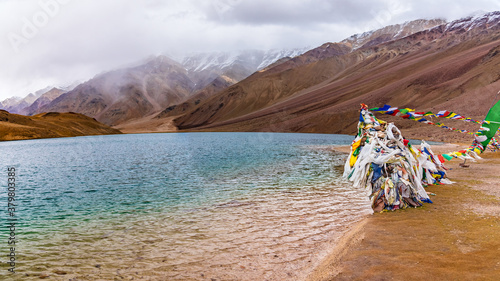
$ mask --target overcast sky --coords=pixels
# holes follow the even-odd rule
[[[177,56],[188,52],[307,47],[315,47],[327,42],[339,41],[353,34],[380,28],[384,26],[421,18],[443,18],[449,20],[459,19],[479,11],[486,12],[500,10],[500,0],[371,0],[197,0],[79,0],[0,0],[0,101],[11,96],[23,96],[47,86],[64,86],[75,81],[86,81],[98,73],[136,62],[152,55],[164,54]]]

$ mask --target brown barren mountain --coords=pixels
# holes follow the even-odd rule
[[[326,43],[318,47],[308,51],[301,55],[292,58],[288,57],[284,57],[257,72],[256,77],[263,77],[257,73],[265,72],[264,76],[274,73],[281,73],[298,67],[316,62],[327,58],[338,57],[348,54],[361,46],[370,45],[403,37],[409,34],[445,23],[444,20],[416,20],[400,24],[388,26],[374,31],[366,32],[362,34],[352,36],[339,43]],[[202,97],[194,97],[180,105],[173,106],[164,110],[158,117],[171,117],[186,113],[200,103],[201,100],[212,95],[206,95]],[[308,87],[316,82],[321,80],[321,76],[319,79],[315,79],[307,82],[301,81],[302,85]],[[250,82],[256,80],[255,76]],[[177,110],[172,110],[174,108]]]
[[[152,118],[167,108],[181,104],[189,98],[193,97],[192,105],[196,105],[196,99],[201,99],[211,95],[245,78],[257,70],[266,66],[274,60],[288,55],[301,54],[305,50],[297,49],[283,50],[260,51],[254,50],[235,52],[202,53],[190,55],[177,62],[165,56],[152,57],[136,66],[116,70],[103,73],[67,92],[49,103],[35,108],[34,113],[54,111],[59,112],[77,112],[93,117],[106,124],[130,129],[134,131],[138,124],[149,125],[145,127],[141,125],[139,129],[152,131],[163,130],[163,121]],[[14,103],[20,100],[13,100],[5,103]]]
[[[477,17],[463,19],[412,34],[405,37],[377,44],[368,44],[352,51],[341,43],[335,44],[329,43],[268,70],[259,72],[219,93],[208,98],[192,109],[174,120],[176,126],[182,130],[307,132],[312,133],[355,133],[359,104],[365,103],[372,107],[388,104],[393,106],[414,108],[420,111],[450,110],[472,118],[481,119],[487,112],[500,86],[500,11]],[[401,126],[409,137],[417,136],[429,139],[438,139],[445,134],[458,140],[470,140],[469,135],[457,136],[442,129],[413,121],[378,116]]]
[[[60,96],[65,93],[65,91],[54,87],[47,92],[43,94],[38,98],[29,106],[21,110],[20,110],[19,114],[26,115],[32,115],[36,113],[36,112],[40,110],[40,108],[48,104]]]
[[[55,112],[43,113],[33,116],[27,116],[10,113],[4,110],[0,110],[0,141],[13,140],[19,140],[45,138],[70,137],[76,136],[93,135],[120,134],[120,131],[98,122],[94,119],[80,114],[70,112],[68,113],[57,113]]]
[[[179,64],[162,55],[149,61],[143,65],[104,73],[78,86],[73,90],[60,96],[49,104],[41,107],[37,112],[45,112],[49,111],[62,112],[72,111],[84,114],[95,118],[101,122],[110,125],[115,125],[126,120],[146,116],[152,113],[158,112],[170,104],[182,102],[192,92],[194,85],[188,77],[185,69]]]
[[[24,98],[16,97],[12,97],[7,99],[0,102],[0,109],[8,111],[13,113],[20,114],[25,114],[21,112],[23,111],[23,110],[34,102],[42,95],[47,92],[52,88],[48,87],[40,90],[29,94]]]

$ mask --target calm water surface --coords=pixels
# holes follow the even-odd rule
[[[16,168],[16,217],[17,261],[15,274],[9,275],[5,264],[8,247],[7,243],[0,244],[2,266],[0,276],[21,280],[36,279],[41,274],[48,274],[52,280],[111,280],[115,278],[165,280],[300,280],[323,255],[334,240],[348,226],[370,211],[364,191],[354,189],[340,179],[344,156],[331,151],[331,145],[349,145],[353,136],[334,135],[252,133],[179,133],[100,136],[8,142],[0,143],[4,184],[7,178],[7,167]],[[8,222],[6,184],[0,193],[1,221]],[[0,233],[2,241],[7,241],[8,233],[4,226]]]

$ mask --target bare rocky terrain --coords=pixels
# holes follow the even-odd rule
[[[62,113],[54,112],[44,113],[33,116],[26,116],[8,113],[9,112],[0,109],[0,141],[18,140],[47,138],[68,137],[94,135],[121,134],[120,131],[98,122],[94,119],[77,113]]]
[[[387,104],[401,108],[409,107],[422,111],[454,111],[464,116],[481,120],[487,112],[500,88],[500,11],[443,24],[396,39],[381,34],[355,49],[345,42],[325,44],[302,55],[254,74],[242,81],[201,101],[198,105],[173,118],[174,125],[181,130],[210,131],[261,131],[354,134],[356,127],[360,102],[374,108]],[[388,119],[400,126],[408,137],[421,136],[425,139],[444,141],[461,141],[470,140],[470,136],[449,132],[437,127],[395,117],[376,115],[383,119]],[[465,129],[476,130],[480,126],[465,124]],[[442,123],[447,124],[448,120],[442,119]],[[175,114],[165,114],[169,117]]]

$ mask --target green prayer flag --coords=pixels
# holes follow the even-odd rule
[[[476,141],[482,145],[481,150],[483,152],[489,143],[492,137],[494,137],[496,133],[500,126],[500,101],[499,101],[492,107],[491,107],[482,124],[480,129],[476,134]]]
[[[451,156],[447,154],[442,154],[443,158],[447,159],[445,160],[447,161],[451,161],[449,160],[453,159],[453,156]]]

